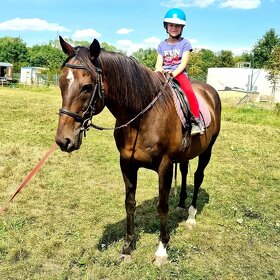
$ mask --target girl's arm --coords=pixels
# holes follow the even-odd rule
[[[163,58],[161,54],[158,54],[156,63],[155,67],[155,71],[163,72],[164,68],[163,70]]]
[[[172,73],[173,77],[175,77],[179,74],[183,72],[186,68],[188,64],[190,55],[190,51],[187,51],[183,53],[182,59],[180,64]]]

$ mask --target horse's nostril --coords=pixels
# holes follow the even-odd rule
[[[71,147],[72,144],[70,143],[72,143],[70,138],[63,138],[57,137],[56,139],[56,143],[58,144],[62,151],[68,151]]]
[[[70,138],[65,138],[64,142],[64,146],[67,148],[70,144],[71,142]]]

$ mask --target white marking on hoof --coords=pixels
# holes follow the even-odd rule
[[[196,225],[196,222],[195,217],[197,213],[197,209],[195,209],[192,205],[190,206],[188,211],[189,215],[186,222],[188,227],[192,227]]]
[[[156,257],[166,257],[166,259],[168,255],[167,254],[166,248],[160,240],[159,246],[155,254]]]
[[[167,253],[166,248],[160,240],[159,246],[155,254],[155,258],[154,258],[153,262],[156,266],[160,267],[160,266],[165,264],[168,263],[168,257]]]

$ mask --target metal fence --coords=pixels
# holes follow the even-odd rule
[[[37,74],[35,79],[30,80],[28,83],[22,83],[24,84],[39,85],[37,86],[44,85],[48,86],[51,85],[58,85],[59,76],[61,76],[58,74]],[[21,75],[20,73],[13,73],[13,82],[16,83],[21,83],[20,79]]]

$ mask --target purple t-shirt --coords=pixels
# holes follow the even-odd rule
[[[163,59],[163,69],[166,70],[170,70],[174,71],[178,66],[181,62],[182,56],[184,52],[189,51],[191,52],[193,50],[191,44],[188,39],[180,38],[182,39],[175,44],[171,44],[167,43],[167,39],[159,43],[158,50],[157,50],[160,55],[162,55]]]

